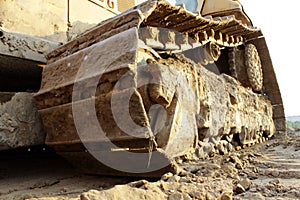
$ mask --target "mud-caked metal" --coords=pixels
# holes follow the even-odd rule
[[[88,173],[122,175],[155,176],[170,170],[175,170],[174,159],[183,156],[190,158],[194,156],[203,157],[217,153],[222,154],[234,149],[248,146],[265,141],[274,135],[276,131],[285,131],[285,120],[281,97],[276,78],[264,38],[260,30],[253,27],[238,1],[229,1],[222,7],[213,6],[210,11],[211,1],[203,1],[201,12],[195,13],[188,11],[182,6],[172,6],[167,1],[157,0],[143,3],[117,16],[102,22],[95,27],[55,50],[48,55],[48,64],[43,71],[41,88],[35,96],[44,125],[46,134],[46,144],[52,147],[60,154]],[[196,1],[199,6],[201,1]]]

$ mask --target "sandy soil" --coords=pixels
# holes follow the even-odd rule
[[[4,199],[57,200],[76,200],[117,199],[154,199],[186,200],[197,199],[219,199],[223,200],[238,199],[300,199],[300,133],[290,133],[289,137],[271,140],[264,144],[259,144],[243,150],[234,152],[223,156],[218,156],[205,160],[197,160],[181,163],[180,166],[185,170],[178,174],[167,173],[161,179],[151,180],[136,179],[123,177],[91,176],[85,175],[78,172],[64,160],[57,156],[50,150],[40,147],[28,150],[21,150],[10,152],[1,152],[0,157],[1,162],[0,169],[0,200]]]

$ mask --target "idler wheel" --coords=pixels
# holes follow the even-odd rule
[[[221,54],[221,48],[215,43],[211,42],[205,45],[205,49],[207,54],[207,59],[208,59],[210,63],[214,63],[213,62],[218,60]]]
[[[245,64],[247,69],[247,73],[251,87],[256,91],[261,91],[263,86],[263,75],[261,62],[258,51],[257,50],[254,44],[247,44],[245,48]]]

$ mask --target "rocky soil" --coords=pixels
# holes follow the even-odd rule
[[[206,160],[183,161],[180,165],[184,170],[177,174],[167,173],[159,179],[146,180],[137,178],[94,176],[84,175],[78,172],[62,159],[49,150],[40,147],[24,151],[4,152],[0,154],[0,199],[57,200],[79,200],[120,199],[125,200],[142,199],[155,200],[159,199],[180,200],[205,199],[219,199],[223,200],[238,199],[300,199],[300,133],[289,133],[288,137],[273,139],[264,144],[259,144],[246,149],[230,153],[226,155],[213,157]]]

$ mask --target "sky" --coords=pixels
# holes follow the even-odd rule
[[[300,51],[298,50],[300,46],[300,41],[298,37],[300,29],[299,25],[300,13],[300,8],[297,0],[273,1],[275,0],[240,0],[246,13],[251,19],[255,27],[260,28],[265,36],[272,60],[277,79],[281,92],[285,109],[285,116],[291,116],[300,115],[300,101],[299,103],[300,95]],[[176,0],[169,0],[173,4]]]
[[[298,25],[299,15],[300,11],[298,1],[294,0],[277,1],[271,0],[240,0],[244,7],[245,11],[252,20],[253,25],[261,29],[266,39],[271,56],[273,64],[282,96],[285,109],[285,115],[288,116],[300,115],[300,64],[297,59],[300,58],[299,50],[300,44],[298,37],[300,29]]]

